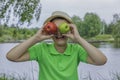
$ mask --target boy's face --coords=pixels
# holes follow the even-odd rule
[[[58,29],[57,35],[56,35],[52,38],[55,44],[61,46],[66,45],[68,38],[62,35],[59,31]],[[57,27],[61,24],[65,22],[68,23],[66,20],[62,19],[56,19],[51,22],[54,22],[57,26]]]

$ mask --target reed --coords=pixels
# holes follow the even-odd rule
[[[8,75],[9,74],[1,73],[0,76],[0,80],[27,80],[27,76],[26,73],[23,73],[24,76],[22,76],[18,74],[17,73],[17,77],[15,77],[16,73]]]

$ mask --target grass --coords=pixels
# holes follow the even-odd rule
[[[97,75],[92,76],[92,74],[91,76],[92,72],[88,71],[88,73],[85,78],[81,78],[81,80],[120,80],[120,72],[114,71],[109,71],[109,76],[104,77],[106,76],[102,76],[105,74],[104,73],[100,74],[99,72],[95,74]],[[83,74],[83,73],[82,72],[82,74]]]
[[[102,35],[98,35],[94,37],[88,39],[88,40],[93,41],[104,41],[113,42],[114,41],[114,37],[113,39],[112,35],[106,34]]]
[[[1,73],[0,76],[0,80],[27,80],[27,77],[26,73],[23,73],[24,76],[20,76],[19,73],[18,75],[17,73],[18,77],[15,77],[16,73],[15,73],[11,75],[6,75],[5,73]],[[120,72],[116,72],[110,71],[110,75],[108,76],[113,76],[111,80],[120,80]],[[99,75],[98,78],[96,78],[96,80],[102,80],[106,80],[103,76]],[[95,80],[95,79],[94,79],[91,77],[91,73],[89,71],[88,74],[88,79],[87,80]]]
[[[112,72],[112,75],[115,77],[111,80],[117,80],[115,79],[120,80],[120,72]]]
[[[15,77],[16,73],[10,75],[4,74],[6,73],[1,73],[0,76],[0,80],[27,80],[27,75],[24,73],[23,75],[25,76],[19,76],[21,75],[17,74],[17,77]]]

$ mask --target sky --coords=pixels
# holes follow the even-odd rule
[[[84,16],[87,12],[91,12],[95,13],[99,16],[100,16],[101,19],[106,21],[106,23],[110,23],[111,22],[113,18],[113,14],[118,13],[120,13],[120,0],[41,0],[42,8],[40,16],[40,19],[36,26],[42,26],[43,22],[50,16],[52,12],[57,11],[63,11],[67,13],[72,17],[74,15],[76,15],[80,17],[81,18],[85,17]]]

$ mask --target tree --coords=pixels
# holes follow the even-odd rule
[[[111,22],[115,23],[119,21],[120,19],[120,14],[117,14],[117,13],[113,15],[113,21]]]
[[[112,34],[113,32],[114,27],[114,23],[112,22],[108,25],[107,32],[108,34]]]
[[[3,34],[3,26],[0,25],[0,38]]]
[[[104,20],[102,22],[101,32],[100,30],[101,34],[107,34],[108,32],[108,26]]]
[[[30,25],[33,18],[35,18],[36,21],[38,21],[40,17],[41,9],[41,7],[40,0],[1,0],[0,3],[1,3],[0,10],[0,24],[2,24],[2,22],[6,23],[10,22],[9,21],[14,22],[10,24],[14,24],[15,21],[16,23],[17,26],[20,25],[24,24],[24,22],[29,24],[27,25]],[[15,16],[10,16],[13,15]],[[12,18],[12,21],[11,20]]]
[[[75,15],[72,17],[72,19],[74,23],[77,27],[78,31],[81,36],[85,36],[84,35],[82,24],[83,23],[80,17]]]
[[[107,34],[113,34],[113,31],[116,31],[113,29],[117,29],[115,28],[116,24],[118,24],[120,20],[120,14],[117,14],[117,13],[113,15],[113,21],[108,25],[107,30]]]
[[[118,20],[114,26],[113,31],[113,33],[112,33],[116,43],[117,43],[118,46],[120,46],[120,19],[119,22]]]
[[[93,13],[86,13],[84,17],[84,21],[83,25],[85,33],[86,36],[89,37],[93,37],[99,34],[100,32],[101,27],[102,25],[101,20],[97,14]]]

